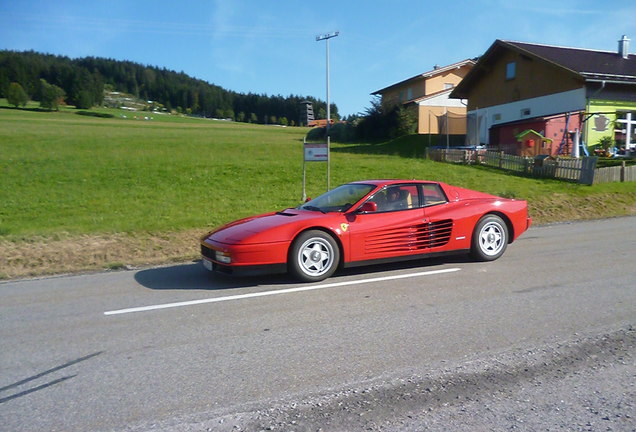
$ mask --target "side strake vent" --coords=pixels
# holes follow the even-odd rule
[[[278,215],[287,216],[289,217],[296,216],[297,216],[297,214],[289,213],[285,213],[285,211],[280,211],[275,213]]]
[[[428,232],[429,248],[437,247],[446,245],[449,241],[451,237],[453,223],[452,220],[444,220],[428,223]]]
[[[388,252],[408,252],[421,250],[425,250],[446,245],[449,241],[451,237],[453,223],[451,219],[444,220],[388,230],[369,235],[365,241],[365,249],[367,253]]]

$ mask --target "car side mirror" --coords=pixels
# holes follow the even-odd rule
[[[376,202],[372,201],[367,201],[360,207],[359,212],[364,213],[376,212],[378,208],[378,206]]]

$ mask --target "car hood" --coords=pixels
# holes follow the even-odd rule
[[[223,226],[208,234],[206,238],[216,242],[228,244],[245,243],[243,244],[274,242],[290,240],[294,234],[298,225],[303,225],[309,221],[326,218],[328,216],[320,212],[294,209],[287,209],[279,212],[269,213],[238,220]]]

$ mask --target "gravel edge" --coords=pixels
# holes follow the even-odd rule
[[[591,335],[574,335],[572,339],[524,349],[519,348],[444,365],[429,372],[401,377],[380,377],[374,380],[301,398],[294,396],[285,401],[260,401],[249,407],[237,407],[230,413],[201,413],[194,418],[178,419],[160,424],[138,426],[127,430],[188,432],[201,431],[403,431],[500,431],[504,430],[543,431],[563,430],[598,431],[636,431],[636,324],[627,323],[618,328]]]

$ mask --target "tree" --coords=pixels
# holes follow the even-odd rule
[[[79,109],[88,109],[95,105],[99,104],[103,99],[103,83],[98,74],[92,74],[85,68],[77,68],[70,76],[69,81],[70,83],[67,88],[68,99],[68,103],[75,105]]]
[[[367,108],[363,117],[358,123],[356,127],[357,132],[361,138],[368,139],[382,139],[387,137],[388,126],[387,116],[381,102],[381,98],[377,97],[371,101],[371,107]]]
[[[340,120],[340,116],[338,112],[338,108],[337,108],[336,104],[332,103],[330,105],[330,116],[332,120],[338,121]]]
[[[164,105],[169,110],[181,106],[183,113],[188,111],[195,115],[223,118],[237,118],[240,112],[245,113],[245,121],[256,123],[272,123],[272,117],[298,121],[300,102],[313,104],[315,113],[321,106],[323,114],[326,103],[310,96],[286,96],[249,93],[245,94],[231,91],[199,79],[192,78],[185,73],[123,61],[102,58],[88,57],[76,59],[33,52],[15,52],[0,49],[0,97],[6,97],[10,83],[15,82],[21,85],[30,98],[37,101],[43,100],[40,79],[65,91],[65,102],[78,108],[86,108],[103,104],[104,90],[132,94],[146,101],[153,100]],[[331,117],[338,120],[337,105],[331,103]]]
[[[92,97],[89,91],[85,90],[81,90],[76,93],[73,102],[77,109],[89,109],[93,106],[94,102]]]
[[[29,99],[27,94],[19,83],[13,82],[9,86],[7,93],[7,99],[9,104],[13,105],[17,108],[20,106],[25,107]]]
[[[371,107],[367,109],[364,116],[360,120],[356,122],[356,131],[359,137],[367,139],[380,139],[395,138],[404,135],[414,133],[417,127],[417,120],[414,113],[411,108],[400,106],[387,106],[383,105],[380,98],[376,97],[371,103]]]
[[[63,101],[65,94],[64,90],[59,87],[55,85],[50,84],[43,79],[40,79],[41,91],[41,95],[40,106],[47,109],[52,110],[59,110],[59,106]]]
[[[395,137],[411,134],[415,133],[417,129],[417,118],[415,114],[412,109],[402,106],[400,106],[395,113],[396,121],[395,133]]]

